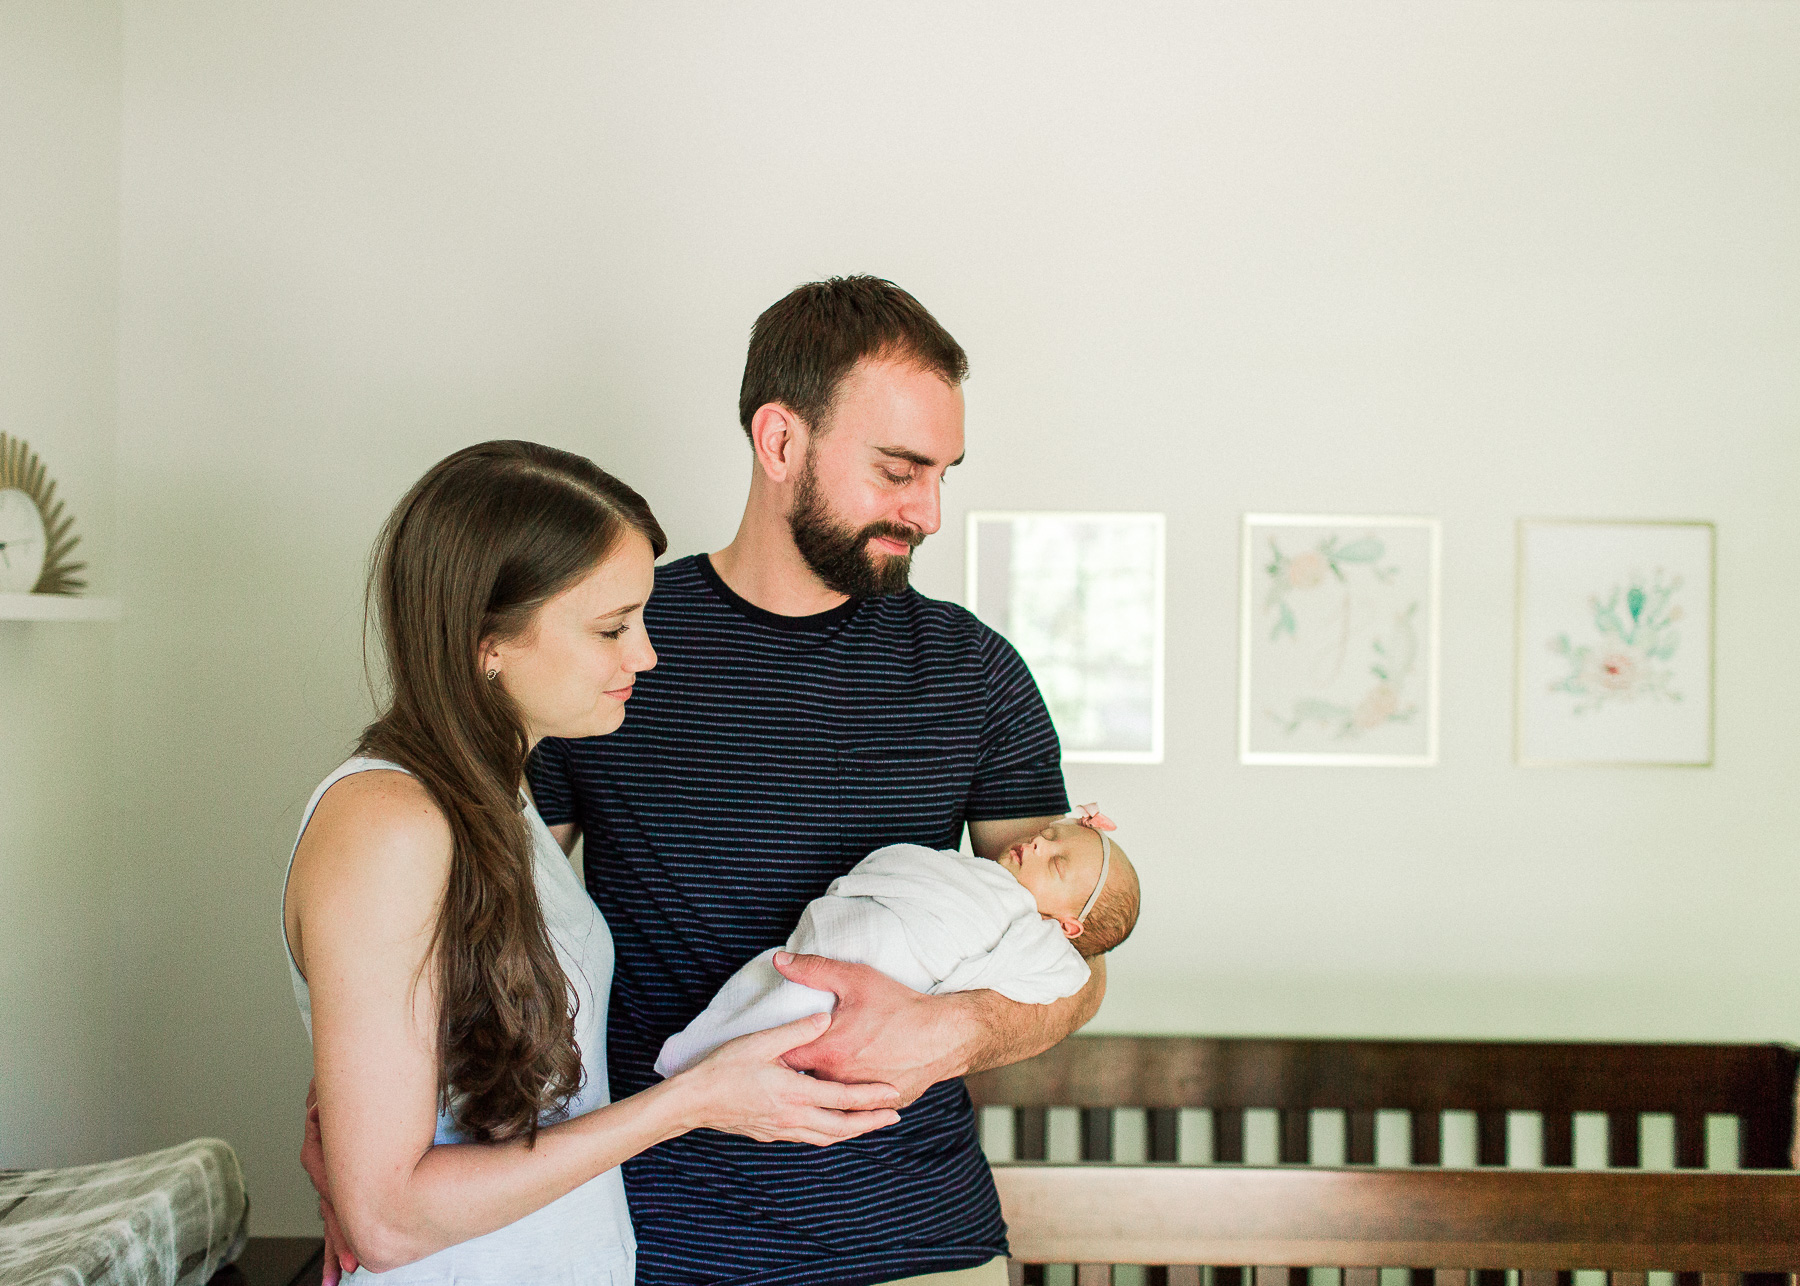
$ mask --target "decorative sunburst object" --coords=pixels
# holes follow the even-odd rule
[[[48,476],[46,468],[25,441],[0,433],[0,592],[75,595],[87,585],[75,575],[87,566],[69,559],[80,538],[72,533],[74,518],[64,515],[64,503],[55,499],[55,484]]]

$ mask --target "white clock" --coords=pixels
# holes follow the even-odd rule
[[[42,573],[48,548],[46,524],[36,502],[27,492],[16,488],[0,489],[0,593],[31,593],[36,586]]]

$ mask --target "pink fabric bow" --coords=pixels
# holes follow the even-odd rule
[[[1097,831],[1113,831],[1117,829],[1116,824],[1109,818],[1099,812],[1097,803],[1089,803],[1076,806],[1070,817],[1078,824],[1086,826]]]

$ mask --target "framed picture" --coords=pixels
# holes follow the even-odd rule
[[[1243,521],[1240,620],[1239,757],[1245,764],[1429,766],[1437,762],[1438,744],[1440,528],[1437,519],[1418,517],[1247,514]]]
[[[1030,667],[1057,729],[1065,761],[1155,763],[1163,759],[1164,519],[1160,513],[1044,513],[973,511],[967,517],[967,605],[984,622],[1008,639]]]
[[[1522,520],[1518,527],[1516,626],[1515,753],[1520,765],[1605,764],[1710,766],[1713,758],[1715,527],[1707,521]]]

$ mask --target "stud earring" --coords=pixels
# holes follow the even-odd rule
[[[496,680],[499,674],[499,670],[495,668],[486,671],[485,677],[490,683]]]

